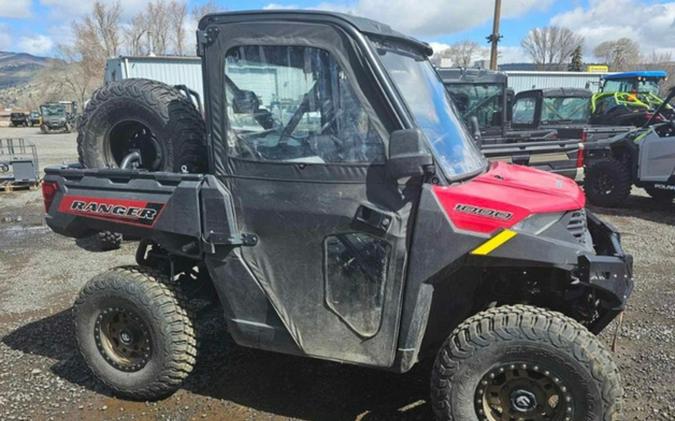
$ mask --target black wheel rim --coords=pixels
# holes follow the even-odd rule
[[[568,388],[556,374],[538,365],[520,362],[501,365],[491,370],[483,376],[476,389],[475,402],[476,414],[481,421],[522,421],[559,420],[570,421],[574,419],[574,402]]]
[[[596,194],[603,196],[608,196],[612,194],[615,189],[615,185],[612,179],[607,173],[602,173],[592,178],[591,187]]]
[[[95,332],[96,343],[99,351],[106,361],[114,367],[122,371],[133,372],[140,370],[146,365],[152,354],[152,346],[150,334],[146,324],[134,311],[121,307],[110,307],[103,310],[96,319]]]
[[[136,121],[123,121],[113,126],[108,133],[106,137],[106,156],[109,166],[120,166],[125,157],[134,152],[138,152],[141,157],[141,162],[138,168],[154,171],[161,170],[163,165],[163,157],[161,148],[157,139],[153,132],[143,123]]]

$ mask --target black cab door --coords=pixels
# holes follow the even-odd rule
[[[511,115],[512,127],[516,129],[532,130],[538,128],[541,120],[541,110],[542,96],[541,91],[535,90],[530,91],[526,91],[516,94],[513,100]]]
[[[218,27],[217,39],[206,49],[205,60],[208,80],[219,80],[207,92],[214,148],[215,169],[233,195],[240,231],[255,239],[255,245],[240,248],[241,259],[302,353],[317,357],[376,366],[389,366],[394,362],[407,255],[410,216],[421,186],[402,188],[384,172],[389,133],[397,127],[379,92],[373,90],[375,81],[362,57],[357,54],[355,40],[337,26],[321,23],[294,23],[270,21],[248,25],[229,24]]]

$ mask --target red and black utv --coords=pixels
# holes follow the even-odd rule
[[[199,22],[198,51],[203,61],[205,125],[184,94],[155,82],[131,79],[106,85],[88,105],[79,129],[83,163],[113,168],[48,168],[43,189],[49,227],[72,238],[108,230],[141,240],[137,255],[138,266],[116,268],[93,278],[82,290],[74,305],[77,341],[84,358],[96,376],[118,394],[134,399],[153,399],[172,393],[190,373],[197,359],[190,293],[196,284],[213,292],[209,297],[224,313],[229,333],[239,345],[405,373],[422,360],[435,357],[430,398],[436,417],[442,420],[560,419],[577,420],[617,419],[622,393],[618,371],[607,348],[595,335],[623,310],[633,287],[631,256],[623,253],[618,232],[586,210],[584,194],[571,179],[505,163],[488,164],[453,111],[443,84],[428,59],[431,47],[368,19],[327,12],[268,11],[209,14]],[[114,129],[93,137],[91,128],[106,121]],[[153,107],[137,105],[152,98]]]

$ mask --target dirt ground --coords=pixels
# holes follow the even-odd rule
[[[133,263],[134,244],[126,243],[119,251],[103,253],[85,252],[87,244],[53,234],[42,222],[43,207],[39,191],[0,193],[0,420],[81,419],[164,420],[219,419],[244,420],[293,419],[326,420],[425,420],[431,418],[427,395],[428,374],[419,368],[403,375],[241,348],[235,345],[217,328],[205,338],[198,366],[181,390],[163,401],[148,403],[131,402],[117,399],[94,379],[76,350],[72,334],[70,307],[79,288],[94,275],[111,267]],[[594,209],[622,231],[624,248],[635,256],[636,287],[620,333],[616,358],[621,368],[625,390],[625,419],[644,420],[675,420],[675,212],[675,205],[659,205],[649,200],[641,189],[634,189],[632,197],[621,210]],[[0,129],[0,138],[23,137],[37,144],[41,166],[76,160],[75,134],[41,135],[37,129]],[[601,336],[608,344],[615,330],[614,323]]]

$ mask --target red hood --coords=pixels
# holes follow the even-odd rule
[[[447,187],[435,186],[434,192],[455,226],[461,229],[489,233],[501,228],[509,228],[534,213],[558,212],[581,209],[585,206],[585,196],[574,180],[550,173],[527,167],[495,161],[487,172],[464,183]]]

